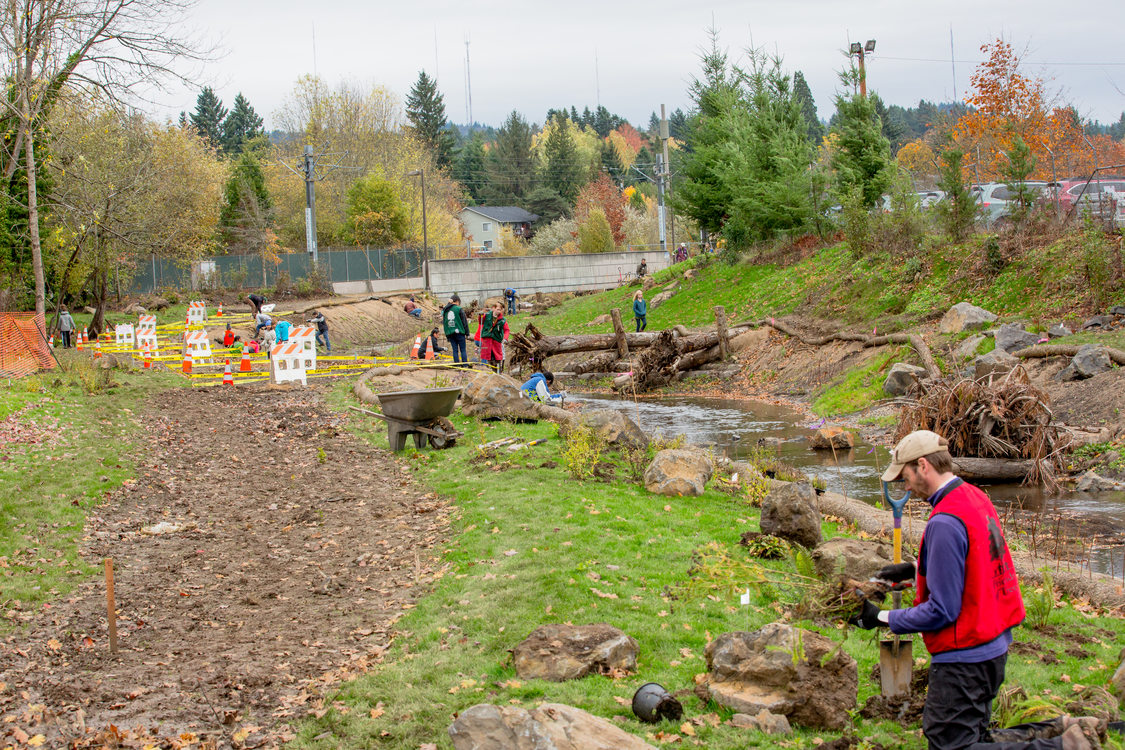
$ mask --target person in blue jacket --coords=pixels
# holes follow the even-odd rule
[[[514,288],[506,288],[504,291],[504,295],[507,301],[507,310],[509,315],[513,315],[517,313],[516,302],[518,295]]]
[[[643,291],[638,289],[634,295],[633,308],[634,315],[636,322],[636,332],[642,332],[647,326],[647,303],[643,298]]]
[[[566,395],[561,393],[552,394],[549,389],[554,382],[554,374],[545,370],[533,374],[521,387],[522,394],[532,400],[552,404],[562,403]]]

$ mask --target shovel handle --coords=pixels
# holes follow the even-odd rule
[[[902,557],[901,552],[902,546],[902,517],[905,506],[911,493],[908,491],[900,498],[896,500],[891,497],[890,492],[890,485],[885,480],[882,484],[884,498],[892,510],[894,522],[893,533],[893,560],[895,564],[902,563]]]

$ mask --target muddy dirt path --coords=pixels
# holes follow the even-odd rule
[[[155,736],[175,739],[168,747],[272,747],[290,736],[290,722],[317,708],[322,689],[379,661],[393,634],[393,623],[434,578],[437,547],[446,539],[449,507],[415,483],[387,452],[365,445],[343,430],[344,418],[326,409],[316,388],[292,390],[210,388],[169,390],[155,397],[144,418],[148,439],[138,458],[138,479],[89,515],[83,552],[93,564],[111,556],[116,571],[119,653],[109,653],[103,581],[93,581],[43,609],[27,630],[0,641],[0,744],[38,740],[46,746],[99,747],[117,741],[129,748]]]

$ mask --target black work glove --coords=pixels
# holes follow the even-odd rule
[[[853,625],[867,630],[886,625],[877,619],[881,608],[865,598],[861,612],[852,618],[849,622]]]
[[[875,574],[875,578],[896,583],[914,580],[916,576],[914,563],[910,562],[904,562],[896,564],[888,565],[881,569]]]

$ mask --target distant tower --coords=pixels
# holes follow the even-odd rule
[[[466,70],[466,103],[468,124],[471,128],[473,122],[471,90],[471,72],[469,48],[470,44],[470,39],[466,36],[465,44],[466,50],[465,68]]]

